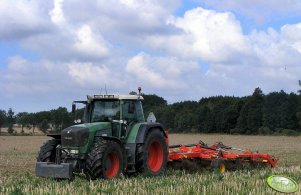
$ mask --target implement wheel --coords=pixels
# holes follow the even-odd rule
[[[222,159],[213,159],[211,162],[210,166],[212,171],[218,171],[220,173],[224,173],[226,170],[226,165],[224,160]]]
[[[88,177],[93,180],[96,179],[100,178],[107,179],[111,179],[119,176],[121,172],[123,169],[123,161],[122,150],[119,144],[113,141],[107,140],[103,140],[97,143],[96,143],[88,155],[88,157],[86,163],[86,170],[85,172]]]
[[[60,145],[60,140],[54,139],[52,139],[47,141],[40,147],[40,151],[38,153],[37,158],[36,156],[37,162],[55,162],[56,154],[56,148],[59,143]]]
[[[141,173],[145,173],[149,175],[158,175],[164,172],[166,168],[167,160],[167,147],[164,135],[161,131],[157,129],[152,129],[154,130],[150,130],[146,138],[145,143],[137,146],[136,165],[136,170]]]

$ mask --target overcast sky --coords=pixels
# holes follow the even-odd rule
[[[141,86],[144,93],[161,95],[170,103],[186,100],[198,100],[203,97],[220,95],[239,96],[250,95],[256,87],[260,87],[265,94],[274,91],[298,92],[298,81],[301,77],[301,0],[165,0],[53,0],[0,0],[0,109],[7,110],[10,106],[17,112],[25,111],[32,112],[47,110],[63,106],[69,109],[73,100],[84,100],[87,94],[105,93],[105,85],[109,93],[127,93]]]

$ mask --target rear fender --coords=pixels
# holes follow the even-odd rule
[[[158,123],[143,123],[139,128],[136,138],[136,142],[137,144],[144,143],[145,141],[145,139],[149,131],[151,131],[155,129],[159,129],[163,134],[166,139],[168,136],[164,130],[164,128],[162,124]]]

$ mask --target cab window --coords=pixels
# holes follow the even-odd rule
[[[119,102],[117,101],[101,100],[103,101],[97,101],[93,102],[93,105],[91,115],[91,122],[101,122],[113,120],[118,120],[119,118]]]
[[[124,119],[128,121],[128,123],[135,121],[137,121],[137,115],[134,101],[131,101],[127,100],[123,102],[122,109],[122,115]]]

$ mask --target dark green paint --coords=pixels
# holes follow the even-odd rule
[[[110,131],[108,131],[108,129],[112,129],[112,126],[110,122],[96,122],[94,123],[89,123],[77,125],[74,126],[77,127],[84,127],[89,129],[89,136],[87,144],[85,146],[77,148],[73,147],[69,147],[67,148],[74,149],[79,149],[79,152],[82,153],[88,153],[90,150],[92,146],[93,148],[94,140],[96,132],[104,130],[101,134],[105,134],[108,136],[112,136],[112,132]]]
[[[112,127],[112,123],[110,122],[97,122],[95,123],[89,123],[77,125],[74,126],[79,127],[84,127],[89,129],[89,136],[87,144],[85,146],[77,148],[78,147],[68,147],[66,148],[73,149],[79,149],[79,152],[82,153],[88,153],[93,146],[95,138],[95,134],[98,132],[101,132],[100,135],[107,134],[104,136],[112,136],[112,130],[111,132]],[[142,123],[136,123],[138,124],[133,125],[131,129],[130,128],[129,133],[127,137],[124,141],[126,143],[136,143],[136,139],[138,132],[139,129]],[[108,130],[109,128],[109,132]]]
[[[126,143],[136,143],[136,139],[138,132],[139,129],[142,123],[138,123],[134,125],[130,131],[130,132],[126,140]]]

